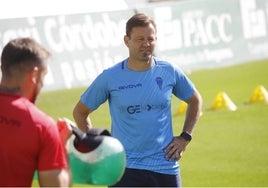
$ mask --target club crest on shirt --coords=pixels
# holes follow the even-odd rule
[[[163,81],[162,77],[156,77],[155,80],[160,90],[162,90]]]

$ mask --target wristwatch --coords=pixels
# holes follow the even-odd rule
[[[184,132],[181,133],[180,136],[187,141],[189,141],[190,142],[192,138],[192,136],[188,133],[184,131]]]

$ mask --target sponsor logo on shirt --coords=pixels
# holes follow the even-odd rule
[[[120,86],[117,88],[120,90],[133,89],[142,87],[142,84],[140,83],[136,83],[138,84],[132,84]]]
[[[0,124],[3,124],[16,127],[20,127],[21,123],[21,122],[15,119],[6,117],[4,116],[0,116]]]
[[[130,114],[141,113],[143,111],[149,111],[157,109],[163,109],[167,107],[167,104],[162,104],[154,105],[149,104],[145,105],[131,105],[127,107],[127,112]]]

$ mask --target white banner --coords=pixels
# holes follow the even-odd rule
[[[49,72],[45,82],[45,90],[51,90],[87,86],[104,69],[115,64],[128,56],[128,52],[123,42],[126,21],[133,15],[135,11],[146,13],[154,17],[157,23],[158,35],[158,41],[156,55],[165,59],[187,71],[199,69],[212,68],[232,65],[260,59],[268,58],[268,0],[198,0],[194,1],[186,1],[175,3],[166,4],[133,10],[129,10],[102,12],[95,13],[51,16],[21,18],[15,19],[4,19],[0,20],[0,50],[11,39],[20,36],[29,36],[34,38],[52,51],[53,57],[49,65]]]

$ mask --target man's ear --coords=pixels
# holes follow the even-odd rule
[[[31,71],[30,76],[31,74],[31,79],[32,83],[36,84],[38,80],[39,76],[39,69],[36,65]]]
[[[127,47],[128,47],[128,44],[129,38],[126,34],[124,37],[124,42]]]

